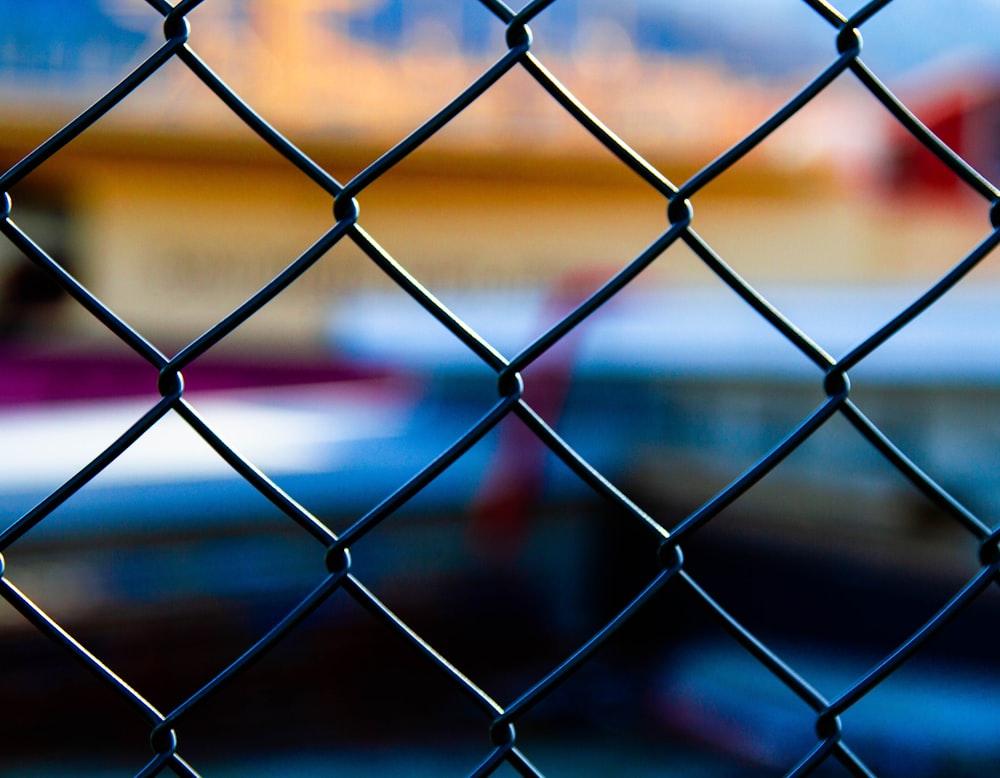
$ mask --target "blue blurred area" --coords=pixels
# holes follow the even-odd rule
[[[65,91],[98,78],[116,75],[144,48],[150,32],[162,26],[159,16],[150,7],[145,14],[118,16],[108,11],[108,4],[97,0],[49,0],[39,3],[23,3],[16,0],[0,0],[0,18],[4,19],[0,31],[0,80],[13,84],[19,89],[40,87],[53,90]],[[140,23],[148,19],[147,29]]]
[[[695,3],[634,0],[612,5],[585,0],[561,0],[543,11],[532,24],[548,29],[547,51],[572,54],[585,45],[593,25],[612,24],[626,32],[637,52],[712,59],[740,71],[752,60],[755,73],[764,78],[785,75],[817,61],[817,42],[831,39],[829,24],[801,3],[767,3],[766,14],[728,1]],[[53,88],[117,73],[141,51],[162,41],[162,20],[155,10],[141,2],[110,2],[99,0],[50,0],[34,3],[0,0],[0,16],[5,20],[0,35],[0,80],[24,83],[26,78]],[[941,40],[947,40],[950,52],[966,49],[995,56],[1000,42],[995,25],[987,24],[993,5],[985,0],[958,0],[950,4],[914,3],[904,8],[890,7],[865,24],[864,31],[874,44],[864,55],[884,73],[897,74],[926,63],[940,52]],[[405,48],[420,25],[431,23],[449,29],[462,52],[474,57],[499,44],[501,22],[478,3],[457,4],[438,0],[381,0],[345,10],[329,10],[315,17],[347,30],[358,41],[397,51]],[[226,15],[232,25],[244,24],[251,9],[240,4],[213,7],[211,13]],[[198,10],[190,17],[197,26]]]

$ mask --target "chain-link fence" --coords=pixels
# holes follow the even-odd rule
[[[799,751],[778,769],[791,776],[838,770],[870,776],[880,758],[853,744],[865,741],[864,702],[894,674],[926,655],[928,644],[990,590],[1000,563],[992,518],[977,515],[916,465],[909,454],[875,424],[852,394],[850,374],[957,285],[990,254],[1000,237],[1000,191],[936,136],[891,93],[862,57],[862,30],[890,1],[877,0],[848,15],[822,0],[804,0],[830,38],[830,62],[767,120],[688,179],[676,182],[641,156],[574,97],[536,53],[530,24],[558,3],[538,0],[517,10],[497,0],[468,4],[506,27],[493,63],[456,98],[348,181],[338,181],[229,88],[188,42],[200,0],[147,0],[163,20],[163,44],[114,88],[2,173],[0,190],[8,193],[148,82],[167,63],[181,63],[260,138],[328,195],[332,210],[328,232],[231,313],[170,357],[120,317],[19,225],[18,198],[4,194],[2,231],[6,239],[61,286],[81,307],[157,372],[158,399],[137,413],[109,447],[0,533],[8,573],[0,578],[0,594],[57,653],[34,642],[23,657],[7,650],[12,664],[59,666],[70,655],[127,714],[104,723],[90,706],[56,715],[66,704],[60,688],[49,688],[45,668],[30,677],[39,722],[57,721],[61,730],[34,734],[41,750],[83,731],[89,743],[120,727],[135,742],[149,741],[153,757],[131,769],[137,775],[198,775],[199,764],[185,755],[185,729],[200,716],[237,720],[247,700],[238,690],[259,662],[309,664],[294,648],[305,641],[315,611],[326,612],[320,660],[308,665],[313,675],[294,684],[325,683],[325,700],[282,710],[293,748],[308,752],[332,743],[306,724],[319,707],[342,708],[341,725],[364,706],[356,700],[418,678],[412,697],[387,704],[384,739],[409,726],[422,732],[438,696],[454,695],[463,727],[473,720],[482,734],[481,749],[460,772],[481,776],[512,769],[521,775],[540,775],[532,754],[545,751],[546,736],[531,733],[530,718],[541,710],[558,708],[570,723],[601,715],[601,700],[571,692],[574,680],[587,675],[639,624],[646,655],[674,651],[687,619],[712,618],[751,664],[739,666],[744,677],[763,672],[796,698],[790,716],[813,733]],[[266,466],[243,457],[210,425],[185,390],[182,374],[217,347],[343,242],[350,242],[495,376],[496,394],[445,447],[413,466],[407,481],[343,529],[310,511],[309,500],[279,486]],[[366,190],[517,69],[664,201],[663,233],[545,332],[515,353],[502,353],[448,309],[365,229],[358,217]],[[311,590],[279,608],[258,608],[259,637],[199,666],[200,685],[166,708],[115,663],[123,651],[94,634],[74,634],[34,602],[31,582],[19,582],[15,571],[20,542],[59,517],[60,508],[168,417],[179,417],[299,534],[313,543]],[[833,356],[743,279],[696,230],[698,196],[834,83],[856,79],[899,125],[935,155],[981,202],[988,236],[895,316],[840,356]],[[554,428],[551,417],[527,400],[533,383],[554,380],[531,365],[590,324],[592,315],[627,289],[673,245],[688,247],[719,281],[785,339],[812,368],[823,399],[782,433],[779,441],[727,486],[681,517],[672,508],[642,507],[640,494],[610,480]],[[937,609],[907,611],[910,624],[868,669],[855,671],[834,696],[824,696],[798,659],[765,641],[698,580],[699,535],[833,420],[839,419],[909,482],[915,495],[975,541],[971,572],[960,587],[945,592]],[[387,605],[352,561],[412,502],[468,459],[479,442],[498,429],[515,428],[556,456],[559,471],[592,492],[605,549],[590,575],[594,590],[628,592],[611,614],[552,662],[550,648],[527,645],[533,680],[512,683],[502,674],[512,646],[533,643],[501,634],[509,625],[493,617],[498,608],[529,613],[531,596],[495,582],[466,593],[488,639],[489,663],[460,662],[450,643],[461,624],[440,640]],[[335,652],[361,631],[374,643],[406,647],[381,664],[366,656],[370,643],[347,658]],[[184,664],[200,640],[197,628],[165,650],[174,662]],[[500,495],[521,488],[499,471],[475,474]],[[902,730],[918,734],[922,711],[912,707],[887,714],[903,720]],[[611,678],[626,706],[643,710],[642,691]],[[755,710],[758,750],[774,736],[774,720]],[[15,734],[18,711],[5,704],[0,736]],[[613,563],[613,546],[622,536],[635,546],[624,562]],[[528,512],[515,497],[495,502],[501,512]],[[257,738],[252,721],[239,724],[244,749]],[[465,560],[473,569],[498,565],[485,548],[482,557]],[[947,705],[949,690],[923,700],[928,709]],[[658,764],[664,775],[684,769],[664,754]],[[736,752],[744,745],[734,732],[718,738]],[[149,673],[163,684],[170,685],[168,669],[158,666]],[[634,402],[628,395],[604,398],[607,407]],[[750,576],[761,571],[738,566],[738,554],[724,563]],[[697,710],[687,711],[687,730],[697,729]],[[558,538],[550,547],[554,554],[571,552]],[[355,703],[336,700],[353,687]],[[582,748],[588,730],[580,724],[577,740]],[[320,661],[326,650],[336,659],[331,667]],[[983,722],[968,720],[960,725],[974,731]],[[346,616],[351,602],[366,614]],[[77,552],[101,561],[93,547]],[[624,755],[614,772],[629,772]]]

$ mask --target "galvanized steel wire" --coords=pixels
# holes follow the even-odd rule
[[[148,726],[153,754],[134,774],[198,776],[197,767],[183,758],[184,719],[206,699],[224,694],[224,687],[280,641],[292,640],[305,617],[331,598],[352,598],[384,626],[423,657],[428,673],[442,672],[481,718],[488,740],[479,763],[467,766],[469,775],[489,775],[506,762],[522,775],[540,775],[518,735],[519,719],[552,695],[655,597],[666,597],[667,583],[687,589],[739,644],[804,703],[803,715],[814,718],[815,743],[786,769],[789,776],[807,775],[832,759],[857,776],[873,774],[844,729],[854,705],[915,654],[996,580],[1000,567],[999,528],[970,510],[921,469],[869,419],[851,395],[850,372],[944,295],[990,254],[1000,239],[1000,191],[932,133],[864,63],[861,33],[865,24],[889,4],[889,0],[868,3],[849,16],[823,0],[804,0],[829,27],[831,62],[767,120],[688,179],[676,182],[639,154],[579,102],[534,53],[530,23],[556,0],[536,0],[517,10],[498,0],[481,0],[482,7],[506,26],[505,40],[496,41],[497,60],[441,110],[348,181],[339,181],[266,121],[213,71],[190,44],[191,14],[202,0],[147,0],[163,19],[163,44],[99,100],[0,175],[0,191],[7,192],[104,117],[168,63],[181,62],[263,141],[329,195],[333,211],[328,231],[243,304],[170,357],[124,321],[18,226],[17,203],[4,194],[0,232],[29,259],[53,278],[106,329],[159,372],[159,400],[86,467],[0,533],[0,552],[16,553],[15,544],[100,473],[167,414],[178,414],[238,474],[317,543],[316,566],[326,566],[323,580],[261,638],[178,707],[163,711],[49,616],[0,569],[0,596],[35,628],[77,660],[126,703]],[[369,512],[339,535],[219,436],[185,396],[182,371],[216,346],[291,285],[343,240],[351,242],[497,376],[497,398],[461,436]],[[663,233],[560,321],[516,354],[503,354],[452,312],[360,225],[359,207],[369,186],[427,142],[511,71],[519,68],[663,201],[666,217]],[[516,416],[590,491],[619,507],[646,533],[659,570],[624,608],[572,652],[512,700],[496,699],[385,605],[352,570],[351,551],[507,417]],[[751,467],[681,521],[645,511],[632,496],[595,469],[525,400],[525,370],[659,259],[671,245],[685,243],[715,276],[812,363],[824,399]],[[894,317],[838,358],[828,353],[745,280],[696,232],[698,195],[836,81],[855,78],[906,131],[941,160],[980,200],[992,229],[984,240]],[[775,650],[744,626],[691,576],[682,551],[683,543],[741,497],[830,420],[838,415],[923,494],[979,543],[978,571],[900,644],[836,698],[826,699]]]

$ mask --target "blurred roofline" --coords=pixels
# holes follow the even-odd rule
[[[502,181],[557,181],[564,184],[595,184],[613,189],[623,180],[621,162],[595,141],[587,146],[526,143],[521,139],[498,140],[485,137],[482,142],[442,143],[433,139],[393,171],[393,175],[415,179]],[[58,152],[62,159],[109,159],[148,162],[208,162],[218,166],[233,164],[288,170],[288,163],[248,129],[242,132],[176,123],[148,125],[129,119],[124,120],[103,119]],[[786,168],[767,156],[749,156],[737,164],[705,190],[706,194],[755,197],[780,197],[836,189],[836,169],[825,160]],[[352,133],[307,131],[288,138],[323,167],[336,174],[348,169],[353,176],[403,138],[389,139],[386,134],[360,136]],[[69,115],[57,118],[53,110],[22,110],[0,114],[0,164],[7,166],[24,157],[73,118]],[[706,158],[693,160],[688,150],[678,148],[649,157],[648,161],[678,186],[697,171]],[[44,181],[48,174],[44,167],[29,174]]]

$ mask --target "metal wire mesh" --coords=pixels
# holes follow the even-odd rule
[[[179,416],[239,475],[317,545],[316,567],[325,566],[322,581],[237,658],[175,707],[161,710],[89,648],[57,623],[6,575],[0,558],[0,595],[41,634],[80,663],[129,706],[148,733],[154,756],[135,775],[197,775],[197,767],[183,757],[183,732],[192,712],[214,699],[224,707],[227,687],[257,661],[297,635],[305,619],[327,601],[349,597],[375,618],[389,640],[403,638],[428,674],[441,672],[460,693],[490,739],[468,774],[487,776],[507,764],[522,775],[541,775],[531,760],[531,742],[518,736],[518,725],[529,712],[561,694],[561,684],[575,675],[654,599],[672,601],[683,590],[720,623],[735,642],[802,701],[802,716],[814,722],[814,743],[785,769],[788,776],[806,775],[837,762],[853,775],[873,775],[864,757],[851,749],[850,723],[855,706],[909,660],[992,585],[1000,567],[996,529],[946,491],[870,420],[851,394],[850,373],[952,289],[993,250],[1000,237],[1000,191],[939,139],[891,93],[863,60],[861,29],[890,3],[876,0],[847,15],[822,0],[804,1],[828,26],[835,53],[828,65],[760,126],[686,180],[676,183],[642,157],[578,101],[534,53],[530,22],[546,13],[555,0],[535,0],[517,11],[499,0],[479,0],[507,29],[495,62],[452,101],[350,180],[342,183],[281,134],[220,79],[189,44],[190,16],[201,0],[147,0],[163,18],[163,44],[110,91],[0,176],[0,191],[8,192],[115,108],[169,62],[181,62],[263,141],[328,194],[334,209],[329,231],[234,311],[170,357],[121,319],[19,226],[17,204],[4,194],[2,231],[7,240],[54,279],[106,329],[159,372],[158,399],[94,460],[0,533],[0,552],[17,555],[16,545],[169,414]],[[185,396],[182,372],[213,349],[345,240],[350,242],[496,375],[497,397],[466,430],[394,492],[339,534],[228,444]],[[514,69],[521,69],[560,107],[663,200],[668,222],[661,235],[561,320],[516,354],[503,354],[450,311],[361,227],[358,210],[369,186],[427,142]],[[382,602],[352,568],[351,549],[362,547],[394,513],[436,480],[507,417],[514,417],[593,493],[625,513],[628,522],[641,530],[658,569],[619,612],[511,699],[497,699]],[[682,520],[642,509],[633,497],[592,467],[525,399],[526,370],[630,284],[674,244],[685,244],[724,285],[780,334],[813,366],[825,398],[741,475]],[[834,357],[737,274],[697,231],[694,206],[702,190],[729,170],[836,81],[856,78],[907,132],[932,152],[983,201],[992,229],[984,240],[894,317],[841,356]],[[885,656],[834,698],[824,697],[777,651],[748,629],[693,578],[681,547],[837,416],[847,420],[858,436],[979,545],[978,571]],[[670,643],[670,629],[664,627],[655,640]]]

